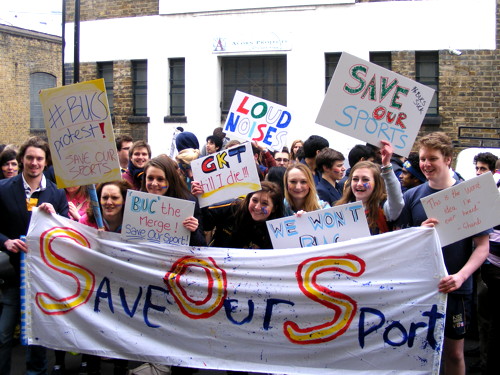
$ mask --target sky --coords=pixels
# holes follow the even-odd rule
[[[61,36],[62,12],[62,6],[63,0],[0,0],[0,24],[9,25],[37,31],[49,34]]]

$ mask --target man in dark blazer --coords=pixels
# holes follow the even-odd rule
[[[20,252],[27,252],[27,244],[19,238],[27,233],[33,207],[38,207],[47,212],[68,216],[68,204],[63,189],[57,189],[55,184],[46,178],[43,173],[50,159],[48,144],[39,137],[32,137],[20,147],[18,161],[22,172],[17,176],[0,181],[0,250],[7,253],[16,272],[15,276],[8,279],[1,285],[0,302],[0,375],[10,375],[13,334],[20,315],[20,280],[19,276],[20,258]],[[45,348],[38,346],[29,346],[27,352],[27,374],[39,374],[46,373],[47,367]]]

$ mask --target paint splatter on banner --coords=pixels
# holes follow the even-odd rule
[[[421,374],[438,372],[442,344],[446,296],[437,292],[437,281],[446,274],[438,239],[433,229],[415,228],[333,244],[307,248],[264,250],[183,247],[125,242],[115,233],[100,232],[56,215],[49,215],[35,209],[28,236],[28,327],[29,342],[61,350],[190,367],[295,374],[343,374],[351,370],[369,374]]]

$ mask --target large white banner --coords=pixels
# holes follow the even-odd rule
[[[27,238],[29,250],[27,260],[28,342],[56,349],[144,361],[204,368],[295,374],[345,374],[353,371],[363,374],[419,374],[438,373],[442,344],[446,296],[437,292],[437,282],[446,273],[436,232],[428,228],[413,228],[336,244],[305,248],[264,250],[183,247],[121,242],[119,234],[97,231],[64,218],[35,210]]]

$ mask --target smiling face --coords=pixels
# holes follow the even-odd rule
[[[294,169],[289,170],[287,181],[287,186],[288,194],[295,200],[302,200],[306,198],[309,193],[310,189],[306,175],[300,170],[296,168],[292,168]]]
[[[14,159],[4,163],[1,167],[4,178],[10,178],[16,176],[18,173],[18,162]]]
[[[451,161],[451,157],[445,157],[440,150],[430,148],[426,147],[422,147],[419,151],[420,166],[421,170],[425,176],[429,181],[434,182],[446,181],[450,176],[449,172],[449,168]]]
[[[101,193],[100,203],[102,208],[102,213],[105,220],[111,221],[117,218],[122,214],[123,210],[124,200],[121,193],[119,186],[109,184],[103,187]]]
[[[265,192],[258,192],[253,194],[249,201],[248,208],[251,216],[254,221],[265,221],[271,214],[274,210],[274,205],[269,193]]]
[[[131,161],[134,166],[138,168],[143,168],[148,160],[149,160],[149,156],[148,149],[145,147],[139,147],[135,149],[134,150],[131,157]]]
[[[23,173],[25,177],[30,178],[37,178],[41,176],[46,166],[46,158],[45,151],[38,147],[30,146],[26,150],[22,159],[23,169]]]
[[[152,194],[163,195],[167,192],[169,185],[168,180],[167,182],[166,176],[163,170],[153,166],[149,166],[147,169],[145,178],[146,182],[146,188],[147,192]]]
[[[357,201],[367,202],[372,193],[375,186],[375,182],[373,172],[370,168],[360,168],[352,172],[351,189]]]

